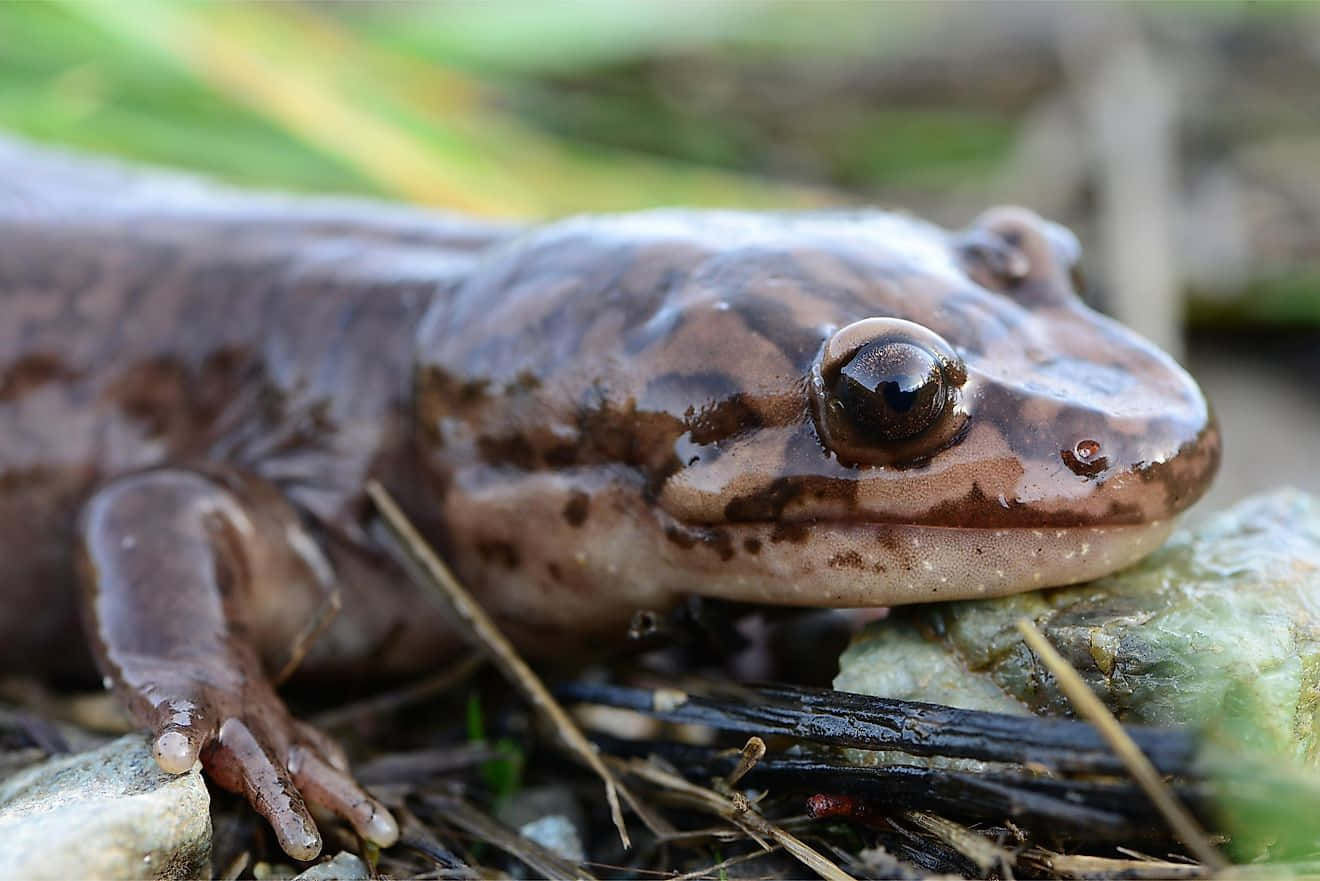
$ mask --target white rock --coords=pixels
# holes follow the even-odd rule
[[[366,865],[358,855],[342,851],[329,860],[316,864],[295,877],[294,881],[366,881],[371,878]]]
[[[563,815],[557,814],[543,817],[519,827],[519,833],[570,862],[581,863],[585,860],[584,849],[576,828],[570,820]]]
[[[210,876],[211,837],[209,796],[198,769],[174,777],[161,771],[151,756],[146,736],[134,733],[89,752],[57,757],[21,772],[0,783],[0,879],[178,879]]]

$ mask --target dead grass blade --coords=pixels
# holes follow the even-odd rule
[[[710,789],[697,785],[662,768],[654,762],[640,759],[611,761],[617,767],[665,789],[689,796],[695,804],[739,827],[767,851],[771,849],[764,839],[772,840],[800,862],[828,881],[851,881],[851,876],[835,863],[781,827],[769,821],[753,808],[741,794],[735,794],[735,798],[728,798]]]
[[[288,660],[273,679],[273,684],[279,686],[286,682],[299,668],[314,644],[326,631],[342,609],[342,598],[340,590],[336,587],[330,590],[325,597],[315,616],[295,638],[291,646]]]
[[[701,879],[717,879],[727,877],[727,868],[761,858],[780,849],[777,845],[768,850],[756,851],[729,858],[705,868],[670,878],[668,881],[701,881]]]
[[[940,840],[977,866],[983,876],[987,876],[996,869],[1002,877],[1011,877],[1005,870],[1011,870],[1016,864],[1016,857],[1011,851],[999,846],[972,830],[960,824],[931,813],[920,811],[905,811],[902,816],[905,820]]]
[[[1131,879],[1135,881],[1153,881],[1158,878],[1178,881],[1205,878],[1211,874],[1206,865],[1180,863],[1158,860],[1121,859],[1084,855],[1061,854],[1034,846],[1020,856],[1021,862],[1051,877],[1065,879]]]

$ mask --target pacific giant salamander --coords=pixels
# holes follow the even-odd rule
[[[361,202],[245,194],[170,174],[136,171],[0,140],[0,670],[74,676],[98,669],[148,730],[161,767],[182,772],[199,757],[213,781],[246,795],[293,857],[312,858],[322,842],[303,800],[325,805],[382,846],[398,837],[389,812],[359,789],[330,738],[291,718],[268,678],[333,595],[342,607],[299,670],[310,677],[364,669],[396,677],[442,662],[458,639],[385,549],[363,483],[381,480],[510,635],[529,653],[582,653],[621,632],[632,610],[661,608],[688,594],[802,606],[867,606],[986,596],[1093,579],[1152,551],[1214,475],[1220,439],[1200,390],[1169,356],[1081,303],[1069,278],[1079,251],[1069,232],[1022,209],[994,209],[956,233],[898,214],[866,210],[776,215],[668,210],[515,227]],[[88,641],[70,638],[81,608]]]

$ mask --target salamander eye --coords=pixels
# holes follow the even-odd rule
[[[813,367],[812,388],[819,437],[843,462],[851,464],[914,464],[928,458],[958,440],[968,416],[961,407],[959,390],[966,379],[966,368],[946,341],[925,327],[902,319],[873,317],[841,328],[827,341]]]
[[[840,369],[834,392],[837,401],[858,428],[883,440],[902,440],[918,434],[930,427],[942,412],[946,398],[940,363],[933,354],[917,345],[905,342],[876,341],[863,346]]]

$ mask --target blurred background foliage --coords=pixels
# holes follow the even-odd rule
[[[994,108],[861,107],[867,96],[809,107],[777,107],[778,98],[800,105],[805,92],[790,82],[799,66],[818,82],[860,64],[874,50],[875,13],[863,6],[818,7],[755,4],[572,4],[336,5],[266,4],[200,6],[73,3],[55,5],[11,4],[0,7],[0,125],[38,137],[222,174],[235,180],[296,188],[375,193],[487,214],[526,216],[676,203],[796,206],[844,198],[842,192],[813,191],[811,183],[856,188],[917,175],[936,182],[945,174],[982,174],[1008,150],[1013,125]],[[905,34],[932,22],[912,8],[894,7],[882,15],[886,40],[897,47]]]
[[[1189,362],[1215,397],[1241,398],[1242,429],[1274,428],[1277,448],[1257,445],[1252,460],[1281,463],[1271,474],[1320,490],[1320,478],[1284,454],[1320,425],[1314,386],[1320,318],[1320,4],[1168,4],[644,2],[281,3],[77,2],[0,4],[0,128],[49,142],[209,173],[240,184],[378,196],[480,215],[533,218],[674,204],[768,209],[880,203],[959,227],[995,201],[1023,203],[1074,228],[1086,245],[1087,297]],[[1259,349],[1260,332],[1288,334],[1287,345],[1269,345],[1285,372],[1243,373],[1243,339]],[[1262,385],[1284,396],[1269,410],[1251,410]],[[1184,349],[1187,321],[1215,342]],[[1235,373],[1217,377],[1232,349]]]
[[[1320,160],[1320,13],[1314,5],[1200,5],[1086,8],[1009,4],[618,3],[614,2],[180,4],[136,1],[127,3],[0,4],[0,126],[45,140],[216,174],[244,184],[379,195],[484,215],[538,217],[674,203],[784,209],[868,200],[899,205],[959,225],[990,201],[1021,201],[1068,223],[1109,252],[1132,252],[1103,214],[1161,214],[1170,266],[1155,267],[1136,288],[1171,287],[1192,295],[1199,321],[1320,322],[1320,194],[1315,171]],[[1133,181],[1167,185],[1152,205],[1123,205],[1112,170],[1131,161],[1121,145],[1105,147],[1106,133],[1146,142]],[[1170,329],[1138,312],[1123,316],[1171,346]],[[1100,253],[1099,281],[1135,283]]]

